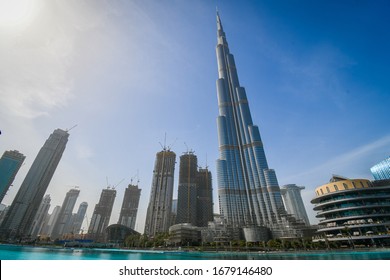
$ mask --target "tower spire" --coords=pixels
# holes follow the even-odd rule
[[[222,23],[220,17],[219,12],[217,7],[216,15],[217,19],[217,30],[219,30],[223,31]]]

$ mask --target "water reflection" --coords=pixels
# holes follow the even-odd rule
[[[0,259],[3,260],[390,260],[390,249],[382,249],[366,251],[314,251],[292,252],[196,252],[174,251],[159,251],[112,249],[62,248],[19,246],[13,245],[0,245]]]

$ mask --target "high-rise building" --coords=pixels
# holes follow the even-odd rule
[[[196,155],[192,152],[188,152],[180,156],[179,178],[178,191],[177,213],[176,220],[176,224],[189,223],[195,226],[197,225],[197,168],[198,168]]]
[[[120,224],[126,226],[134,230],[135,228],[138,209],[141,192],[141,188],[140,190],[136,185],[129,184],[127,188],[126,187],[125,192],[121,209],[118,224]]]
[[[51,233],[51,239],[55,240],[53,239],[61,238],[63,234],[69,233],[69,232],[68,228],[71,221],[74,206],[79,195],[80,191],[78,188],[73,188],[75,189],[72,189],[67,192],[62,205],[57,219],[53,229]]]
[[[55,224],[60,212],[61,208],[62,207],[58,205],[56,206],[55,206],[51,214],[49,214],[49,216],[47,220],[47,222],[44,228],[41,232],[42,235],[45,235],[50,236]]]
[[[39,235],[43,228],[47,217],[48,216],[48,212],[51,205],[51,199],[49,194],[45,195],[41,203],[33,222],[30,233],[31,237],[34,238],[38,235]]]
[[[272,227],[280,222],[285,211],[276,175],[273,169],[269,169],[258,127],[253,124],[245,89],[240,86],[234,59],[230,52],[219,14],[217,14],[217,35],[218,41],[216,49],[218,68],[217,92],[219,109],[219,115],[217,119],[219,146],[219,158],[217,162],[217,179],[220,208],[220,212],[226,220],[229,226],[235,229],[246,227],[255,229],[260,226]]]
[[[154,167],[150,198],[148,206],[144,233],[150,236],[154,236],[159,233],[168,233],[171,220],[172,204],[174,181],[174,174],[176,154],[165,147],[162,151],[157,153]]]
[[[86,202],[82,202],[79,206],[77,213],[75,215],[72,231],[74,234],[78,234],[80,231],[85,217],[88,206],[88,203]]]
[[[372,174],[376,181],[377,180],[385,180],[390,179],[390,157],[389,157],[370,168]]]
[[[8,211],[0,227],[1,235],[6,237],[17,238],[25,236],[29,234],[33,220],[36,214],[43,197],[53,176],[64,151],[68,140],[69,134],[68,132],[57,128],[50,136],[40,150],[27,174]]]
[[[310,224],[309,219],[305,208],[301,194],[301,190],[305,189],[306,188],[302,186],[298,186],[294,184],[289,184],[281,187],[281,192],[284,203],[286,207],[287,213],[292,215],[297,219],[302,220],[308,227]]]
[[[212,179],[211,172],[206,168],[201,168],[198,170],[197,179],[198,192],[197,199],[197,226],[202,227],[207,227],[209,222],[214,220],[213,207],[212,184]]]
[[[25,158],[24,155],[15,150],[16,151],[5,151],[3,155],[0,160],[0,203],[1,203],[7,192],[9,188],[12,184],[14,180],[16,175],[20,168]]]
[[[98,203],[95,207],[91,221],[89,226],[88,233],[89,237],[96,241],[100,242],[104,240],[104,236],[105,230],[108,226],[112,211],[116,195],[116,189],[108,187],[107,189],[103,189]]]
[[[212,188],[211,181],[211,173],[206,169],[198,169],[197,158],[195,154],[191,151],[186,153],[180,157],[180,166],[178,190],[177,214],[175,223],[178,224],[185,223],[189,223],[194,226],[203,227],[207,226],[209,221],[213,220]]]
[[[176,221],[177,211],[177,204],[178,200],[177,199],[173,199],[172,202],[172,209],[170,222],[170,226],[174,225]]]

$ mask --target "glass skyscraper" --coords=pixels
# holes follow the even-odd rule
[[[3,155],[0,160],[0,203],[1,203],[13,181],[14,181],[15,177],[21,166],[25,158],[25,156],[17,151],[5,151]]]
[[[301,190],[303,190],[306,188],[303,186],[298,186],[294,184],[289,184],[281,187],[281,192],[284,203],[286,207],[287,213],[293,215],[296,219],[301,220],[307,225],[309,226],[310,224],[309,220],[304,204],[301,194]]]
[[[82,202],[79,206],[79,207],[74,220],[73,227],[72,231],[76,234],[78,234],[80,231],[85,217],[88,206],[88,203],[86,202]]]
[[[217,119],[217,123],[219,146],[219,158],[217,162],[217,178],[220,212],[232,229],[239,229],[243,227],[250,227],[255,228],[261,226],[271,227],[280,223],[285,211],[276,175],[273,169],[269,169],[258,127],[253,124],[245,89],[240,86],[234,58],[230,52],[219,14],[217,14],[217,44],[216,51],[218,67],[217,93],[219,109],[219,115]]]
[[[68,228],[69,224],[71,221],[75,204],[80,192],[80,190],[75,188],[73,189],[72,189],[67,192],[62,205],[61,208],[59,215],[54,226],[53,230],[51,234],[51,238],[52,240],[63,237],[62,236],[62,235],[68,233]],[[71,232],[72,230],[73,229],[69,229]]]
[[[50,136],[40,150],[27,174],[8,211],[0,227],[1,235],[4,237],[13,237],[17,238],[26,236],[29,234],[32,223],[40,205],[44,195],[53,176],[67,144],[69,135],[68,131],[56,129]]]

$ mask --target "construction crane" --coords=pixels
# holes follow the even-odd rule
[[[66,129],[66,132],[68,132],[77,126],[77,124],[68,129]]]

